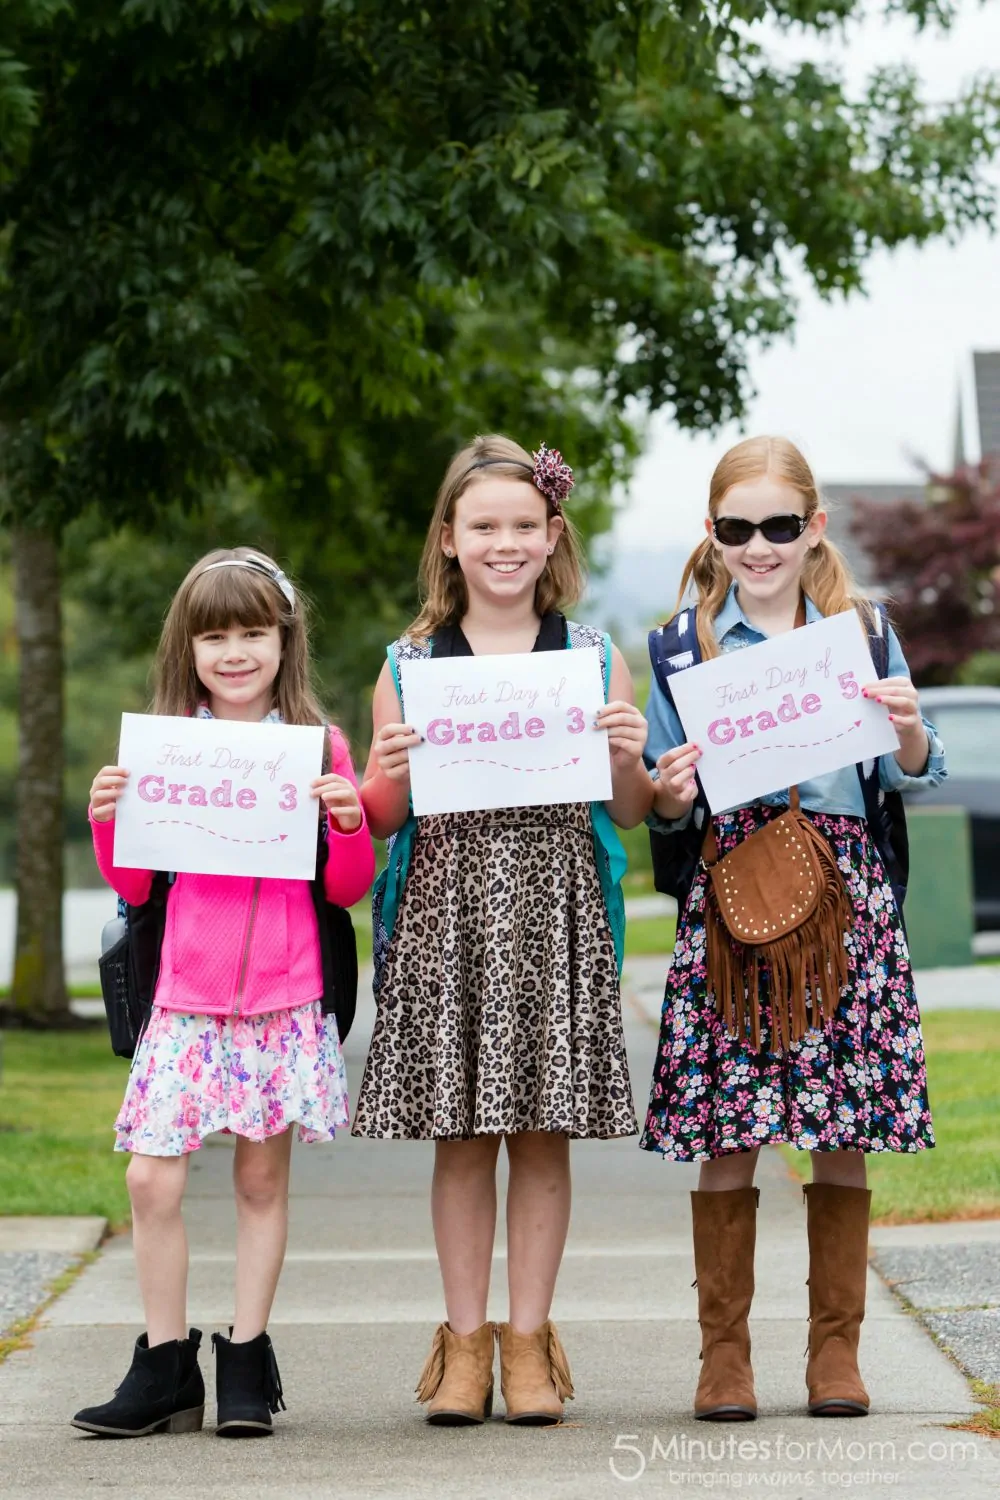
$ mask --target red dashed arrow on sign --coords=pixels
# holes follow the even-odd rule
[[[223,834],[214,829],[185,820],[175,819],[160,819],[158,820],[147,820],[145,826],[169,825],[178,826],[183,826],[203,832],[227,842],[233,842],[248,845],[261,845],[282,842],[287,839],[287,834],[282,834],[268,839],[243,839]]]
[[[843,738],[862,726],[862,721],[856,721],[850,728],[836,735],[814,742],[802,742],[793,745],[785,744],[781,745],[771,744],[766,744],[747,751],[740,755],[731,758],[727,763],[731,765],[741,760],[766,751],[770,751],[790,749],[813,748],[832,743],[839,739]]]
[[[541,773],[555,771],[579,763],[579,757],[575,757],[568,761],[559,765],[550,767],[520,767],[481,757],[470,757],[462,760],[444,762],[440,763],[439,769],[445,769],[464,764],[474,764],[485,765],[527,773]]]

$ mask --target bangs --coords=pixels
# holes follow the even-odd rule
[[[235,566],[218,568],[195,577],[185,606],[189,632],[192,637],[226,629],[235,624],[243,628],[266,627],[284,623],[285,602],[277,586],[269,579],[250,569]]]

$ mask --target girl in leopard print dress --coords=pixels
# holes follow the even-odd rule
[[[375,835],[392,839],[389,866],[376,894],[376,1020],[353,1129],[360,1137],[436,1141],[432,1213],[447,1310],[416,1391],[432,1423],[480,1424],[492,1409],[495,1331],[499,1336],[502,1391],[509,1423],[557,1423],[573,1390],[565,1358],[549,1313],[568,1227],[570,1204],[569,1139],[633,1136],[636,1126],[622,1033],[618,970],[624,922],[620,883],[625,858],[611,822],[634,827],[648,810],[649,790],[641,759],[647,725],[635,706],[628,668],[605,635],[567,622],[558,610],[578,598],[583,581],[578,544],[561,504],[572,485],[571,470],[543,446],[533,457],[506,437],[481,437],[455,457],[441,486],[421,565],[426,605],[405,636],[393,644],[374,694],[374,742],[361,793]],[[605,667],[606,700],[595,725],[609,735],[613,795],[608,803],[493,809],[412,818],[408,754],[421,738],[404,720],[398,668],[401,659],[568,649],[597,645]],[[496,1167],[501,1143],[507,1149],[509,1321],[495,1327],[485,1319],[496,1222]]]

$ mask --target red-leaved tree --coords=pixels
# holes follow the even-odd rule
[[[888,503],[859,499],[855,501],[850,530],[871,559],[878,585],[889,595],[914,681],[921,685],[954,683],[962,666],[979,653],[1000,651],[1000,456],[945,476],[929,476],[926,502],[903,500]]]

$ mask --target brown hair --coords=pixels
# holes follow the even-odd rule
[[[514,441],[502,435],[479,436],[453,457],[438,493],[420,564],[421,611],[406,632],[413,640],[425,640],[443,625],[459,623],[468,609],[468,591],[458,560],[444,557],[441,542],[442,528],[452,523],[457,501],[464,492],[481,477],[480,468],[485,460],[491,461],[482,473],[531,483],[532,457]],[[570,518],[562,511],[564,529],[557,539],[553,553],[536,584],[535,609],[539,615],[575,604],[583,591],[585,579],[582,548]],[[548,501],[550,516],[556,512]]]
[[[810,520],[823,509],[816,481],[805,457],[793,443],[782,437],[763,436],[746,439],[726,452],[717,465],[710,482],[709,515],[713,520],[726,493],[734,485],[769,475],[796,488],[805,503],[805,517]],[[681,610],[689,585],[693,582],[697,592],[697,632],[702,658],[707,660],[720,654],[713,624],[724,603],[732,578],[713,539],[707,536],[689,557],[682,576],[675,612]],[[859,596],[847,562],[837,546],[825,537],[805,557],[801,586],[824,617],[855,608],[867,625],[872,621],[870,602]]]
[[[282,646],[281,664],[273,687],[275,704],[287,724],[314,725],[328,723],[311,686],[306,602],[296,588],[293,608],[276,581],[265,572],[248,567],[222,567],[206,571],[212,563],[258,559],[278,573],[278,565],[258,549],[239,547],[210,551],[192,567],[175,594],[165,619],[154,666],[154,695],[152,713],[176,715],[193,714],[206,695],[195,671],[193,640],[197,635],[238,625],[244,628],[279,626]]]

